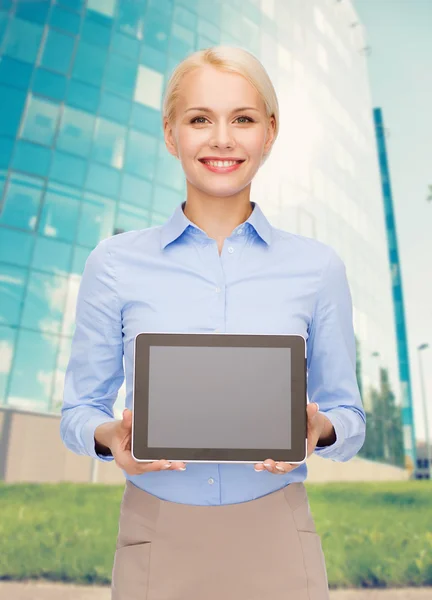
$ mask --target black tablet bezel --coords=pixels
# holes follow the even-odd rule
[[[258,462],[271,458],[276,461],[303,462],[306,458],[307,415],[306,410],[307,401],[306,386],[306,341],[303,336],[295,334],[265,334],[193,333],[143,332],[136,335],[134,347],[133,401],[132,446],[132,457],[138,461],[151,461],[165,459],[174,461],[233,462]],[[292,447],[287,449],[256,448],[252,449],[190,448],[148,448],[148,409],[149,369],[135,369],[137,355],[141,364],[149,364],[150,346],[180,346],[253,347],[290,348],[292,381],[291,392],[291,421],[293,425],[291,433]]]

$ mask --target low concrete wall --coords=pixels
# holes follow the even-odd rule
[[[113,461],[109,462],[95,461],[89,457],[76,455],[65,447],[60,437],[60,416],[43,414],[2,407],[0,411],[0,479],[9,482],[91,482],[93,472],[98,483],[115,484],[125,483],[123,473]],[[308,482],[351,481],[384,481],[409,479],[408,471],[395,467],[355,457],[346,463],[340,463],[313,455],[308,460]]]

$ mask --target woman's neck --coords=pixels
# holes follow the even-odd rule
[[[203,201],[195,199],[188,198],[183,209],[185,216],[193,223],[203,230],[211,238],[221,242],[227,237],[229,237],[234,229],[239,225],[247,220],[253,211],[253,207],[248,196],[241,199],[235,199],[234,197],[220,198],[209,198]]]

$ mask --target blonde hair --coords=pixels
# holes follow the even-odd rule
[[[167,83],[164,95],[162,113],[163,125],[166,118],[169,124],[174,124],[176,117],[176,108],[181,82],[185,75],[195,69],[208,65],[212,66],[221,70],[241,75],[256,89],[264,101],[267,118],[274,117],[275,121],[275,133],[272,145],[273,146],[279,131],[279,106],[275,90],[268,74],[261,62],[251,53],[242,48],[233,46],[219,45],[197,51],[187,57],[176,66]],[[266,161],[270,154],[271,150],[263,157],[262,164]]]

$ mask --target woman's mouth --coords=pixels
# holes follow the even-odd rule
[[[243,160],[239,161],[231,161],[229,160],[219,161],[201,160],[200,158],[199,162],[205,166],[209,170],[213,172],[220,173],[229,173],[235,170],[237,170],[242,163],[246,161]]]

